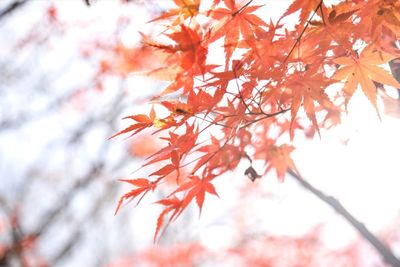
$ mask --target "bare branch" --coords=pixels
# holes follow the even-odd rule
[[[6,16],[11,14],[14,11],[21,7],[29,1],[30,0],[18,0],[14,2],[0,12],[0,21],[6,17]]]
[[[295,172],[289,169],[288,173],[304,187],[304,188],[312,193],[322,201],[330,206],[359,232],[376,250],[382,257],[384,261],[394,267],[400,267],[400,260],[393,254],[391,250],[380,241],[364,224],[359,221],[335,198],[326,194],[312,185]]]

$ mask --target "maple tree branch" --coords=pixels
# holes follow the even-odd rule
[[[312,193],[322,201],[331,207],[348,222],[373,246],[382,257],[384,261],[394,267],[400,267],[400,261],[392,252],[389,248],[385,245],[362,223],[355,218],[337,199],[333,197],[326,194],[312,185],[295,172],[292,169],[287,172],[306,189]]]
[[[200,117],[196,115],[193,115],[194,118],[202,120],[207,122],[210,123],[210,127],[212,125],[220,126],[226,128],[232,128],[230,129],[234,128],[234,127],[227,125],[219,123],[219,122],[224,120],[225,118],[221,119],[223,120],[217,121],[213,121],[206,118],[208,117],[204,118]]]
[[[258,107],[258,108],[262,114],[266,114],[263,110],[261,105],[261,101],[262,93],[261,89],[257,88],[257,85],[256,85],[252,82],[249,80],[244,80],[239,77],[236,77],[236,74],[234,73],[236,79],[238,79],[242,81],[242,82],[246,82],[252,85],[253,87],[257,92],[251,97],[250,102],[254,102]],[[256,101],[257,96],[259,96],[259,101]]]
[[[235,68],[233,68],[233,72],[235,79],[235,81],[239,95],[239,97],[241,101],[245,107],[248,111],[249,113],[253,113],[252,112],[247,104],[244,99],[242,94],[240,90],[240,87],[237,80],[238,79],[237,77]]]
[[[275,116],[282,114],[290,110],[292,108],[288,108],[286,109],[282,109],[278,111],[273,113],[265,114],[265,116],[263,116],[247,123],[239,127],[241,128],[238,129],[242,129],[247,127],[250,126],[250,125],[262,120]]]
[[[239,9],[235,12],[231,15],[234,16],[239,13],[241,12],[253,2],[253,0],[251,0],[249,1]]]
[[[0,20],[4,19],[7,15],[11,14],[12,12],[16,10],[20,7],[21,7],[29,1],[30,0],[19,0],[12,3],[0,12]]]

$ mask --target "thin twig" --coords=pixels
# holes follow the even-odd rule
[[[231,15],[234,16],[239,13],[241,12],[250,5],[253,1],[254,0],[251,0],[248,2],[243,6],[235,12]]]

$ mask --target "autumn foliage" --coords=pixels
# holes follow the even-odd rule
[[[340,123],[340,118],[356,90],[362,90],[379,116],[377,83],[400,89],[400,84],[383,65],[400,56],[396,43],[400,36],[400,2],[393,0],[374,0],[340,1],[334,5],[321,0],[304,1],[295,0],[276,21],[263,14],[268,5],[255,5],[252,1],[216,0],[212,2],[196,0],[173,0],[176,6],[150,21],[165,26],[161,33],[143,37],[143,41],[160,62],[158,68],[145,72],[150,77],[166,81],[166,87],[149,101],[152,105],[149,113],[126,116],[129,126],[113,136],[134,135],[145,130],[160,134],[163,146],[148,158],[142,167],[151,168],[148,176],[122,180],[134,188],[122,196],[117,209],[125,202],[135,199],[139,202],[145,195],[158,189],[167,175],[174,175],[176,179],[175,188],[164,198],[156,202],[163,207],[156,226],[155,241],[163,226],[177,218],[193,202],[202,210],[206,196],[218,196],[218,188],[214,188],[213,181],[224,173],[234,170],[242,160],[248,164],[245,174],[253,181],[274,169],[278,178],[283,181],[288,171],[298,172],[290,155],[294,148],[292,141],[302,133],[309,136]],[[263,167],[253,168],[253,161],[263,162]],[[181,176],[183,167],[186,171]]]

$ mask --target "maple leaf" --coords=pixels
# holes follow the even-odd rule
[[[139,179],[135,179],[127,180],[123,179],[119,180],[119,181],[128,183],[137,187],[138,188],[134,189],[127,193],[122,196],[119,201],[115,212],[116,215],[125,200],[132,200],[138,196],[143,193],[143,194],[137,202],[138,205],[143,198],[151,189],[152,192],[156,188],[157,184],[148,180],[149,179],[143,178],[137,178]]]
[[[370,17],[371,21],[371,33],[375,41],[379,37],[378,33],[382,31],[382,27],[385,27],[389,29],[399,37],[400,27],[400,14],[399,16],[400,8],[400,2],[391,0],[384,1],[371,1],[368,6],[368,11],[369,13],[366,18]]]
[[[310,0],[306,1],[300,0],[295,0],[291,4],[286,11],[282,16],[283,17],[287,16],[296,12],[301,9],[300,18],[300,22],[299,20],[300,25],[304,24],[307,20],[310,14],[320,6],[324,3],[320,0]]]
[[[157,138],[152,135],[148,134],[144,134],[144,135],[137,136],[138,138],[133,139],[130,145],[130,149],[129,151],[132,156],[138,158],[144,158],[156,152],[159,148],[161,144],[161,143],[158,138]]]
[[[179,8],[171,9],[165,12],[160,16],[148,22],[152,22],[169,18],[176,16],[179,16],[170,24],[173,25],[177,25],[181,23],[188,18],[190,18],[195,16],[199,13],[200,0],[174,0],[174,2],[178,7]]]
[[[212,172],[220,175],[225,172],[233,169],[238,165],[240,160],[243,153],[240,152],[240,148],[244,147],[238,147],[227,143],[229,139],[221,146],[220,143],[215,137],[211,135],[211,143],[203,146],[197,149],[197,151],[207,153],[200,157],[192,171],[193,174],[197,172],[202,166],[206,166],[205,170],[214,171]]]
[[[117,43],[114,49],[112,58],[105,60],[101,66],[100,72],[111,71],[115,71],[121,75],[125,76],[131,73],[141,71],[145,69],[154,68],[157,66],[153,65],[158,61],[161,55],[156,53],[148,46],[144,45],[140,47],[127,47],[121,43]]]
[[[198,75],[202,75],[216,66],[206,66],[206,59],[208,51],[207,44],[209,33],[203,33],[199,25],[193,24],[191,27],[181,24],[177,28],[180,30],[175,30],[165,35],[175,43],[173,44],[163,44],[152,41],[145,37],[146,44],[169,54],[171,55],[166,59],[167,67],[160,68],[149,73],[149,75],[165,76],[174,81],[160,94],[160,96],[174,92],[183,87],[186,94],[192,90],[194,83],[194,76]],[[166,76],[164,72],[167,72]]]
[[[194,125],[190,125],[186,124],[186,131],[183,135],[178,135],[172,132],[169,132],[169,137],[165,137],[159,138],[168,141],[168,145],[162,148],[153,154],[146,158],[147,162],[140,167],[139,169],[152,164],[166,160],[170,159],[172,163],[166,165],[160,169],[150,174],[149,176],[159,176],[157,180],[160,180],[170,174],[175,170],[177,174],[177,183],[179,183],[180,167],[181,169],[180,162],[182,157],[186,154],[195,146],[199,132]]]
[[[254,33],[261,26],[268,26],[264,21],[254,14],[251,14],[262,6],[248,6],[253,1],[248,1],[247,4],[241,6],[237,6],[235,0],[223,0],[227,8],[217,8],[211,12],[210,17],[218,21],[219,21],[211,35],[210,42],[218,39],[224,37],[224,46],[226,57],[226,69],[232,55],[238,44],[240,37],[241,33],[243,37],[253,48]]]
[[[108,138],[110,139],[113,138],[122,134],[128,133],[133,131],[134,132],[130,135],[132,136],[138,133],[146,128],[150,127],[153,125],[153,121],[145,115],[136,115],[132,116],[129,116],[122,119],[131,119],[136,121],[139,123],[132,124],[132,125],[117,133]]]
[[[343,88],[347,104],[359,85],[361,85],[361,89],[375,108],[379,116],[376,100],[377,96],[376,88],[373,81],[392,86],[396,88],[400,88],[400,83],[395,80],[387,71],[377,66],[387,62],[394,58],[389,55],[378,51],[371,45],[364,48],[359,58],[355,56],[349,57],[338,57],[332,61],[341,66],[331,79],[333,79],[346,82]]]
[[[276,170],[277,176],[280,181],[283,181],[286,174],[289,169],[298,173],[297,169],[293,161],[290,156],[290,154],[294,149],[294,147],[286,144],[277,146],[274,140],[269,139],[264,143],[260,143],[263,150],[259,150],[255,153],[254,157],[258,159],[264,159],[267,167],[264,174],[267,174],[273,167]]]
[[[354,6],[354,4],[349,2],[342,2],[336,6],[328,8],[323,5],[322,4],[319,13],[322,18],[322,21],[318,20],[311,20],[309,26],[300,43],[299,48],[303,50],[302,52],[304,53],[310,54],[310,49],[316,52],[316,55],[320,55],[318,59],[326,59],[324,52],[330,49],[334,49],[336,54],[342,54],[346,53],[346,50],[352,50],[352,44],[354,33],[352,29],[353,24],[352,19],[353,15],[361,8],[358,6]],[[308,43],[308,47],[304,49],[304,42]]]
[[[150,127],[154,125],[158,126],[159,125],[159,121],[156,117],[155,111],[153,106],[150,112],[150,116],[149,116],[142,114],[134,115],[125,117],[122,119],[130,119],[135,121],[138,123],[133,124],[121,131],[108,138],[111,139],[122,134],[133,132],[131,135],[132,136],[140,132],[145,129]]]
[[[218,196],[214,186],[209,182],[216,176],[210,175],[201,179],[197,176],[193,176],[189,177],[189,181],[185,183],[178,187],[175,191],[170,194],[170,196],[183,191],[188,191],[184,198],[182,200],[181,209],[180,213],[187,207],[194,198],[196,199],[196,202],[201,212],[204,201],[205,193],[207,192],[216,196]]]
[[[154,243],[164,222],[164,218],[168,213],[173,212],[169,219],[169,223],[174,220],[181,214],[195,197],[197,205],[200,209],[200,214],[204,202],[205,192],[218,196],[214,186],[209,182],[214,176],[210,176],[204,179],[201,179],[197,176],[191,176],[188,182],[184,183],[173,192],[166,198],[156,202],[158,204],[160,204],[166,207],[160,214],[157,220],[157,224],[156,229],[154,236]],[[179,192],[185,191],[189,190],[182,200],[180,200],[174,195]]]
[[[215,108],[215,111],[217,111],[221,114],[220,117],[223,118],[218,120],[223,120],[225,124],[229,127],[233,127],[234,128],[238,126],[243,122],[246,121],[246,113],[245,115],[246,107],[243,105],[234,105],[233,101],[228,100],[226,106],[220,106]]]
[[[290,94],[292,98],[291,112],[291,116],[290,135],[292,140],[294,133],[293,122],[295,121],[297,113],[301,105],[302,105],[308,117],[311,121],[313,125],[319,133],[319,129],[315,114],[315,110],[316,110],[314,102],[318,102],[322,106],[327,108],[331,108],[334,106],[324,91],[325,88],[329,85],[329,81],[325,77],[320,74],[313,74],[307,71],[303,72],[298,72],[290,76],[290,80],[284,85],[290,89]]]
[[[202,69],[204,69],[205,59],[206,59],[207,49],[203,45],[204,38],[207,38],[202,33],[200,27],[196,24],[191,28],[183,24],[179,24],[179,29],[165,35],[175,43],[173,44],[164,44],[155,42],[151,40],[144,36],[145,42],[148,45],[155,48],[160,49],[168,53],[175,55],[179,54],[179,60],[173,59],[180,63],[181,68],[185,70],[190,68],[194,65],[198,66]]]
[[[359,39],[363,39],[369,43],[374,43],[379,50],[399,56],[400,54],[394,43],[400,38],[400,2],[396,0],[370,0],[359,5],[360,9],[357,13],[357,17],[361,20],[358,24],[359,28],[355,33]]]
[[[173,197],[167,198],[161,200],[156,202],[158,204],[165,206],[165,208],[160,214],[158,217],[157,222],[156,229],[154,235],[153,242],[155,242],[157,238],[159,232],[164,222],[164,217],[169,213],[173,211],[174,211],[170,218],[169,217],[169,222],[170,222],[176,218],[177,218],[178,214],[181,209],[182,203],[183,202],[176,197],[174,195]]]

